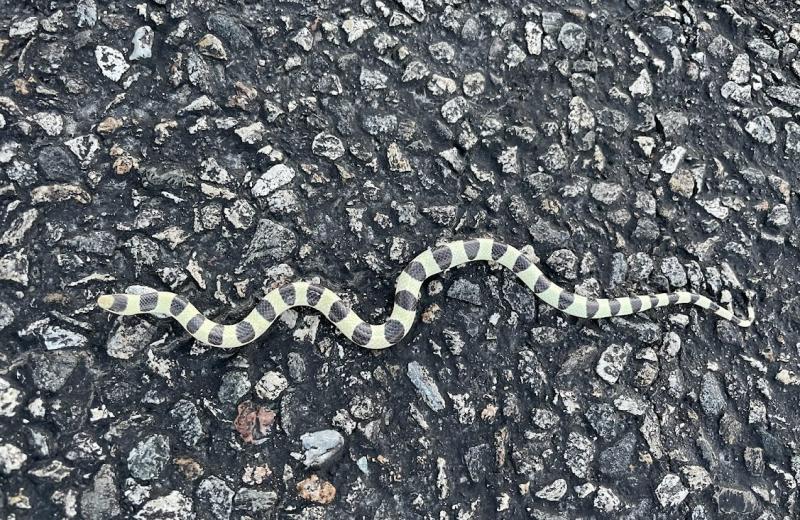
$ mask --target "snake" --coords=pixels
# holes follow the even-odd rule
[[[340,296],[333,291],[315,283],[295,281],[269,291],[242,320],[234,324],[220,324],[208,318],[182,296],[167,291],[155,291],[138,294],[105,294],[98,297],[97,306],[116,315],[148,314],[173,317],[196,341],[215,347],[236,348],[253,342],[267,332],[281,314],[294,307],[310,307],[321,313],[347,338],[358,346],[375,350],[383,349],[401,342],[409,333],[415,321],[423,284],[427,279],[447,270],[466,263],[482,261],[496,263],[509,270],[542,301],[566,314],[580,318],[597,319],[629,315],[669,305],[691,304],[742,327],[749,327],[754,321],[754,310],[750,301],[754,293],[748,290],[748,318],[737,317],[732,310],[718,304],[707,297],[693,292],[681,291],[614,298],[593,298],[567,291],[553,282],[519,249],[490,238],[453,241],[419,254],[406,266],[397,279],[393,308],[389,317],[382,324],[370,324],[361,319]]]

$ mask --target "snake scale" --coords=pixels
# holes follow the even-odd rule
[[[179,322],[196,340],[215,347],[236,348],[254,341],[266,332],[282,313],[293,307],[310,307],[320,312],[352,342],[367,349],[382,349],[398,343],[408,334],[415,320],[422,287],[425,280],[446,270],[472,261],[493,261],[510,270],[542,301],[571,316],[595,319],[626,315],[675,304],[694,304],[742,327],[748,327],[754,320],[753,306],[748,304],[748,318],[739,318],[730,310],[701,295],[683,291],[617,298],[590,298],[569,292],[552,282],[520,250],[492,239],[454,241],[433,249],[428,249],[414,258],[398,277],[391,316],[382,324],[372,325],[365,322],[334,292],[319,285],[300,281],[291,283],[269,292],[244,319],[233,325],[224,325],[207,318],[183,297],[170,292],[152,292],[138,295],[128,294],[101,295],[97,301],[99,307],[116,314],[129,315],[146,313],[170,316]]]

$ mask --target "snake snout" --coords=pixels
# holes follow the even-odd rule
[[[114,303],[114,299],[112,295],[102,295],[98,297],[97,302],[98,307],[105,310],[109,310]]]

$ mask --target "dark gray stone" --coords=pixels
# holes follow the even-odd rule
[[[94,477],[91,486],[81,494],[80,505],[80,509],[82,516],[88,520],[108,520],[116,517],[121,514],[116,477],[113,467],[109,464],[103,464]]]
[[[141,441],[130,451],[127,461],[128,469],[133,477],[145,481],[157,479],[160,475],[170,456],[170,443],[168,437],[160,434],[156,434],[148,437]]]

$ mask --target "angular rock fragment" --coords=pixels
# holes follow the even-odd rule
[[[266,258],[270,260],[279,261],[283,260],[289,256],[294,250],[296,246],[295,234],[289,229],[270,219],[263,219],[258,222],[256,230],[246,251],[244,257],[244,264],[246,265],[262,258]]]
[[[170,445],[169,438],[160,434],[156,434],[148,437],[138,443],[130,452],[127,459],[128,468],[131,474],[136,478],[142,480],[152,480],[158,478],[170,457]]]
[[[678,475],[667,473],[655,489],[655,495],[662,507],[669,508],[675,507],[682,503],[687,498],[689,491],[683,485]]]
[[[334,459],[340,452],[344,446],[344,439],[338,431],[334,430],[323,430],[315,432],[302,434],[301,439],[304,451],[304,465],[308,468],[315,467],[319,467]]]
[[[135,32],[132,40],[133,46],[133,50],[129,56],[129,60],[134,61],[151,58],[152,56],[152,48],[154,37],[154,32],[152,28],[148,26],[141,26]]]
[[[777,132],[770,117],[766,115],[761,115],[753,119],[746,124],[745,127],[746,132],[755,140],[760,143],[771,144],[775,142],[777,138]]]
[[[435,382],[429,374],[427,369],[414,360],[408,364],[407,375],[416,389],[419,395],[431,410],[439,412],[445,408],[445,402]]]
[[[103,75],[115,82],[119,81],[124,73],[130,68],[122,53],[114,48],[102,45],[98,45],[95,50],[95,55],[96,61]]]
[[[316,475],[312,475],[297,484],[297,489],[299,496],[309,501],[320,504],[329,504],[335,498],[336,492],[336,488],[329,482],[320,478]]]
[[[316,135],[312,143],[312,150],[314,154],[333,160],[338,159],[344,155],[345,151],[342,141],[337,137],[328,133],[323,132]]]

